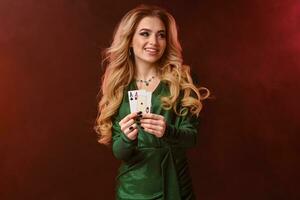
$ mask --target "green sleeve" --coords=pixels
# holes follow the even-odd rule
[[[187,148],[195,146],[197,141],[197,136],[198,130],[197,130],[199,122],[198,118],[195,116],[188,113],[186,116],[178,116],[176,119],[174,124],[172,124],[167,121],[165,133],[163,137],[166,140],[172,144],[182,147]]]
[[[113,143],[112,149],[114,156],[118,159],[125,161],[129,160],[133,153],[136,148],[137,144],[137,140],[130,140],[122,131],[119,125],[119,120],[115,119],[113,121],[112,133],[112,137]]]

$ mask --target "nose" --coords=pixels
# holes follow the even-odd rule
[[[149,39],[149,43],[153,45],[156,45],[157,43],[157,36],[156,38],[155,34],[152,34],[150,38]]]

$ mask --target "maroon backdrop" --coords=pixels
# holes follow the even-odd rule
[[[194,186],[198,199],[213,200],[226,199],[235,200],[266,199],[275,200],[280,199],[285,200],[300,199],[299,184],[299,131],[300,47],[300,2],[296,0],[257,0],[237,1],[208,0],[204,1],[185,1],[168,3],[167,1],[146,1],[165,7],[176,17],[179,26],[180,38],[184,51],[185,63],[190,64],[194,73],[203,85],[211,89],[214,99],[206,102],[201,118],[198,146],[189,151],[190,168],[193,176]],[[92,128],[96,114],[97,95],[99,88],[100,66],[100,51],[109,45],[115,25],[125,13],[142,1],[95,1],[57,0],[47,1],[29,0],[25,1],[1,0],[0,5],[0,176],[0,200],[25,199],[61,200],[70,199],[113,199],[115,178],[120,162],[113,157],[110,149],[96,143],[97,138]]]

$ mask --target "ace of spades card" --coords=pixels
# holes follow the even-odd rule
[[[128,91],[128,96],[129,100],[130,110],[131,113],[136,112],[137,112],[137,108],[138,92],[140,90],[131,90],[133,91]]]
[[[152,93],[145,90],[131,90],[133,91],[128,91],[128,96],[129,100],[130,110],[131,113],[136,112],[142,111],[144,113],[150,113],[151,111],[151,101]]]

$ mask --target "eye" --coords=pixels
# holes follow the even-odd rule
[[[147,32],[141,32],[140,35],[146,37],[150,36],[149,35],[149,33]]]
[[[160,33],[159,32],[158,37],[163,39],[166,38],[166,34],[164,33]]]

